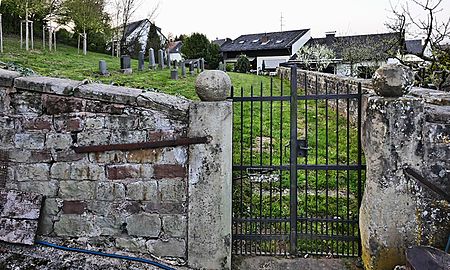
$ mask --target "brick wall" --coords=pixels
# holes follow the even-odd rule
[[[144,93],[140,90],[97,84],[83,84],[77,81],[39,77],[20,77],[17,73],[0,70],[0,149],[8,158],[8,177],[3,187],[46,195],[39,223],[39,237],[62,243],[69,241],[83,247],[94,246],[136,252],[150,253],[159,257],[174,257],[187,260],[188,180],[188,146],[160,148],[160,149],[77,154],[73,151],[73,146],[83,146],[141,142],[186,137],[188,129],[190,101],[158,93]]]

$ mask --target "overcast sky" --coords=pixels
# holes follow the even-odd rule
[[[281,29],[281,13],[283,17],[283,30],[310,29],[313,37],[322,37],[326,31],[337,31],[338,35],[381,33],[388,31],[384,25],[391,13],[390,0],[246,0],[160,0],[156,18],[154,20],[157,26],[161,27],[165,35],[171,34],[176,35],[197,32],[206,34],[209,39],[223,38],[228,37],[233,39],[243,34],[247,34],[278,31]],[[142,4],[135,14],[135,20],[145,18],[159,0],[142,0]],[[441,17],[450,16],[450,0],[443,0]],[[394,5],[401,1],[413,2],[410,0],[391,0]],[[413,16],[420,16],[422,11],[416,9]]]

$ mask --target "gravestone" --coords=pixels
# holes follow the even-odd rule
[[[171,71],[171,79],[174,80],[178,80],[178,70],[176,69],[172,70]]]
[[[163,50],[160,49],[158,52],[158,56],[159,68],[162,69],[163,69],[165,65],[164,62],[164,54]]]
[[[178,67],[178,61],[176,60],[174,60],[174,68],[177,69]]]
[[[155,61],[154,49],[152,48],[150,48],[149,51],[149,69],[155,69],[156,66]]]
[[[201,58],[200,61],[200,67],[202,73],[204,70],[204,66],[205,62],[204,58]]]
[[[199,58],[196,62],[196,69],[197,73],[200,73],[200,60]]]
[[[144,56],[144,52],[142,51],[140,51],[138,55],[138,71],[143,71],[144,69],[144,64],[145,64],[144,60],[145,60]]]
[[[194,74],[194,66],[193,62],[190,62],[189,65],[189,70],[192,77]]]
[[[105,61],[104,60],[100,60],[99,63],[99,73],[102,75],[109,75],[109,72],[107,70],[107,65]]]
[[[122,55],[120,61],[121,72],[125,74],[131,74],[132,72],[131,64],[131,60],[130,56],[126,55]]]
[[[167,65],[170,69],[171,65],[171,58],[169,50],[168,49],[166,55],[167,53]]]
[[[185,62],[183,61],[181,61],[181,68],[182,76],[185,77],[186,77],[186,71]]]

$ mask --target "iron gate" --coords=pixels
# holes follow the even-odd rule
[[[233,131],[233,253],[243,255],[305,255],[360,256],[360,247],[358,217],[365,168],[361,146],[361,84],[357,85],[357,91],[350,91],[350,85],[342,85],[326,82],[320,86],[317,77],[313,88],[309,90],[308,78],[305,74],[304,85],[297,89],[297,69],[294,65],[291,69],[290,91],[285,91],[283,80],[278,85],[271,78],[270,85],[266,86],[262,83],[256,88],[252,86],[248,89],[232,89],[232,97],[234,104]]]

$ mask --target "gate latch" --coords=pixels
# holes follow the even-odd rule
[[[297,148],[298,156],[301,157],[306,157],[309,149],[306,139],[300,139],[302,140],[297,140]]]

